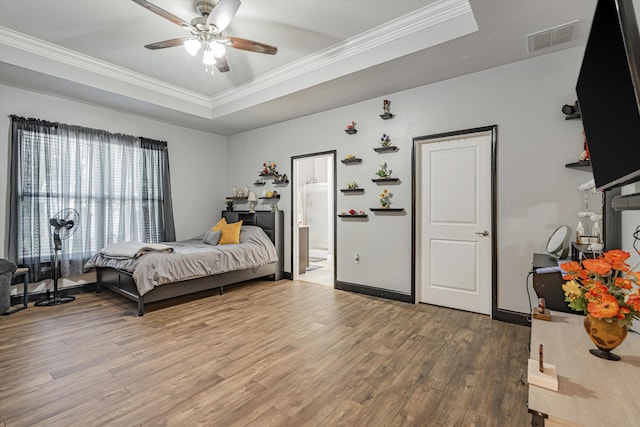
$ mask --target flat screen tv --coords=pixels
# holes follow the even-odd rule
[[[638,68],[640,64],[640,37],[632,0],[598,0],[576,87],[577,95],[592,166],[595,183],[598,190],[606,190],[640,180],[640,77]]]

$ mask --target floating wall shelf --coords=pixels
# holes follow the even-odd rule
[[[377,147],[373,150],[379,153],[395,152],[399,150],[400,149],[396,146],[389,146],[387,147]]]
[[[270,197],[259,197],[259,199],[266,200],[271,200],[280,199],[280,195],[276,196]]]
[[[589,160],[584,160],[586,161],[582,161],[566,164],[565,167],[569,168],[583,171],[588,172],[592,172],[592,168],[591,161]]]
[[[386,120],[392,119],[396,116],[395,115],[390,113],[386,113],[382,115],[380,115],[380,117],[381,119]]]
[[[369,216],[365,214],[363,215],[357,214],[353,215],[347,214],[338,214],[338,217],[343,218],[366,218]]]
[[[365,190],[362,188],[348,189],[349,188],[345,189],[340,189],[341,192],[346,193],[364,193]]]
[[[342,163],[346,165],[353,164],[358,164],[362,162],[362,159],[358,158],[354,158],[350,159],[345,159],[341,160]]]
[[[376,178],[372,179],[372,181],[378,183],[391,182],[395,182],[399,181],[399,178],[393,178],[390,177],[386,178]]]
[[[350,134],[355,134],[357,133],[357,129],[353,128],[349,129],[346,129],[345,131],[346,133],[352,135]]]
[[[242,200],[246,200],[249,198],[245,196],[227,196],[226,199],[229,200],[239,201]]]
[[[404,211],[404,208],[370,208],[371,211],[376,212],[399,212]]]

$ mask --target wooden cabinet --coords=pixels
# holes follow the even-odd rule
[[[538,253],[533,255],[533,287],[538,298],[544,298],[547,309],[571,313],[577,313],[568,307],[568,303],[564,301],[564,292],[561,287],[565,282],[560,271],[545,271],[552,268],[558,269],[558,261],[547,254]]]

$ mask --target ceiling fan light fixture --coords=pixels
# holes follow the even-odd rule
[[[226,50],[224,45],[216,41],[212,41],[209,43],[209,47],[215,58],[219,58],[223,56],[224,56]]]
[[[184,42],[184,46],[186,50],[191,56],[195,56],[199,50],[201,46],[201,44],[199,40],[195,39],[189,39]]]
[[[208,49],[203,52],[203,61],[202,59],[203,64],[208,65],[214,65],[216,62],[213,51],[212,51]]]

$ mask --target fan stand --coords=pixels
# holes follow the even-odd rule
[[[56,227],[54,234],[54,273],[54,285],[53,298],[48,298],[45,300],[36,302],[34,305],[37,306],[51,306],[63,304],[76,300],[74,296],[59,296],[58,292],[59,260],[59,252],[62,247],[60,235],[60,228]]]

